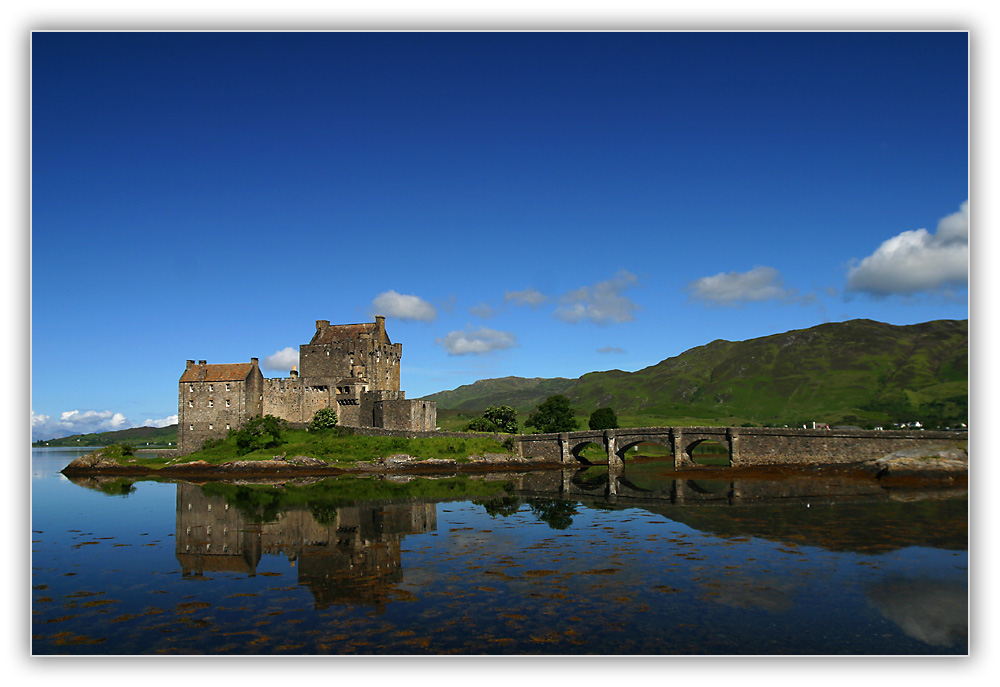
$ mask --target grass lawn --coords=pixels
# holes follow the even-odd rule
[[[299,455],[307,456],[341,464],[369,462],[397,454],[405,454],[421,459],[447,459],[459,462],[470,462],[470,456],[506,452],[502,445],[490,437],[475,437],[465,438],[439,437],[419,438],[342,435],[334,431],[311,432],[304,430],[287,430],[283,436],[283,442],[278,446],[238,455],[235,439],[230,437],[210,448],[184,455],[179,462],[205,461],[210,464],[220,464],[237,460],[268,460],[283,453],[288,458]],[[164,467],[173,457],[148,457],[143,453],[123,456],[121,445],[114,445],[101,450],[107,455],[125,463],[153,468]]]

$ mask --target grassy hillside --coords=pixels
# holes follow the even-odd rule
[[[128,443],[138,448],[142,448],[147,445],[165,447],[169,445],[176,446],[177,440],[178,426],[174,424],[162,428],[148,427],[134,428],[123,430],[74,435],[58,439],[40,440],[33,443],[33,447],[46,447],[104,446],[117,443]]]
[[[454,390],[441,392],[423,398],[427,400],[436,401],[439,408],[479,411],[488,406],[505,404],[522,411],[527,411],[549,396],[556,394],[565,394],[578,380],[559,378],[536,378],[506,377],[493,379],[478,380],[472,384],[461,386]]]
[[[718,340],[636,372],[611,371],[589,373],[576,380],[519,379],[485,380],[426,398],[437,401],[440,408],[473,412],[495,404],[508,404],[526,413],[552,393],[565,393],[583,417],[601,405],[615,408],[624,424],[719,424],[796,425],[812,421],[869,426],[918,421],[928,426],[946,426],[968,421],[968,322],[945,320],[907,326],[897,326],[866,320],[840,322],[739,342]]]

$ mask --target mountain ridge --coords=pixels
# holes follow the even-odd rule
[[[940,320],[910,325],[896,325],[865,319],[819,325],[736,342],[718,339],[633,372],[614,370],[589,372],[575,379],[508,377],[484,380],[423,397],[437,402],[439,409],[478,411],[490,405],[510,405],[525,413],[556,392],[569,397],[579,413],[588,414],[599,406],[610,405],[620,414],[668,420],[676,417],[758,424],[796,424],[810,420],[867,426],[918,421],[942,425],[968,423],[968,320]]]

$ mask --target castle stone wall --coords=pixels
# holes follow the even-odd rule
[[[292,423],[309,423],[316,411],[322,408],[335,407],[333,400],[336,390],[326,385],[317,385],[297,376],[287,378],[267,378],[263,380],[263,415],[273,415]]]
[[[230,429],[237,429],[248,418],[261,413],[263,393],[263,378],[254,357],[249,365],[243,365],[246,369],[244,378],[227,377],[227,371],[240,365],[207,365],[205,361],[189,361],[178,388],[178,451],[183,454],[200,449],[206,440],[224,438]]]
[[[392,344],[386,333],[384,317],[376,316],[374,323],[331,326],[327,320],[317,320],[315,333],[310,343],[300,346],[300,373],[293,370],[287,378],[262,378],[255,357],[250,364],[205,365],[205,361],[190,361],[178,385],[179,449],[182,454],[197,450],[208,438],[223,438],[230,429],[237,429],[253,416],[272,415],[294,424],[308,424],[319,409],[336,408],[340,426],[382,428],[406,431],[433,431],[436,427],[436,403],[423,401],[408,401],[400,387],[401,344]],[[228,385],[224,396],[217,387],[221,384]],[[229,375],[223,383],[219,375]]]

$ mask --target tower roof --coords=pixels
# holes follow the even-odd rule
[[[326,344],[338,342],[360,340],[364,334],[381,343],[391,344],[391,342],[384,329],[384,324],[378,322],[354,324],[330,325],[320,320],[316,331],[309,345],[320,344]]]

